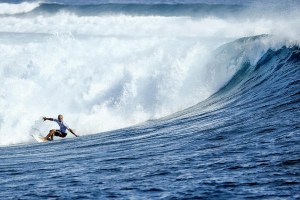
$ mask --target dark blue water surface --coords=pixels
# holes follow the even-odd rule
[[[246,61],[235,75],[221,90],[205,101],[185,110],[162,119],[144,123],[138,126],[110,132],[53,142],[1,147],[0,156],[0,182],[1,188],[0,199],[34,199],[47,198],[51,199],[78,198],[104,199],[108,198],[129,199],[190,199],[194,198],[215,199],[300,199],[300,110],[300,47],[295,45],[288,47],[284,46],[277,50],[268,50],[254,66]],[[221,54],[232,49],[233,44],[239,44],[243,48],[243,43],[261,39],[254,37],[239,40],[222,47],[216,53]]]

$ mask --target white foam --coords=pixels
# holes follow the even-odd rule
[[[34,2],[23,2],[19,4],[1,3],[0,4],[0,14],[13,14],[26,13],[31,11],[40,6],[40,3]]]

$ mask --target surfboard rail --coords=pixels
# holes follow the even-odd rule
[[[48,139],[48,140],[43,137],[40,135],[36,135],[32,134],[32,136],[36,141],[40,143],[45,142],[49,142],[52,140]]]

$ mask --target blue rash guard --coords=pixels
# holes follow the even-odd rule
[[[57,119],[53,119],[53,121],[57,122],[58,126],[59,124],[60,130],[62,133],[66,133],[66,130],[69,129],[68,125],[66,124],[62,121],[61,122]]]

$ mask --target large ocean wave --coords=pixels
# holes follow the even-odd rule
[[[283,47],[297,45],[296,39],[299,27],[294,24],[298,22],[298,17],[288,21],[256,17],[249,18],[245,16],[239,19],[229,19],[220,17],[215,9],[220,9],[225,13],[230,13],[239,6],[201,5],[146,5],[126,4],[129,8],[123,9],[124,4],[112,5],[83,6],[36,3],[22,3],[3,12],[0,18],[0,49],[1,53],[0,74],[2,85],[0,92],[0,144],[4,145],[32,141],[30,135],[35,128],[44,135],[53,126],[49,123],[42,123],[40,119],[41,115],[54,117],[61,113],[65,115],[66,121],[81,135],[101,132],[129,126],[152,119],[156,119],[182,110],[203,101],[238,78],[234,74],[243,72],[245,64],[253,66],[270,50],[275,51]],[[132,12],[131,7],[142,12],[150,11],[151,15],[136,16],[113,11],[102,16],[94,15],[93,11],[118,9]],[[175,15],[179,13],[190,12],[194,7],[196,12],[204,8],[211,13],[205,17]],[[257,35],[266,33],[274,35],[247,39],[243,39],[228,46],[218,47],[235,39],[248,35]],[[171,10],[173,16],[161,16],[157,11],[156,16],[152,16],[154,9]],[[90,15],[80,15],[73,10],[84,10]],[[25,12],[31,15],[18,15]]]

